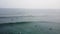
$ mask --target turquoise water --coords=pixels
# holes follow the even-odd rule
[[[60,34],[60,23],[53,23],[41,21],[40,22],[36,21],[37,22],[22,22],[10,23],[0,24],[0,34]]]

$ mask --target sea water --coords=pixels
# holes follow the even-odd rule
[[[17,17],[1,17],[0,20],[0,34],[60,34],[60,23],[49,21],[43,19],[43,17],[41,17],[35,16],[37,17],[31,16],[26,16],[28,17],[24,16],[19,17],[21,16]]]
[[[9,12],[7,11],[7,12],[5,12],[5,15],[7,15],[8,14],[7,18],[6,16],[5,17],[2,17],[2,14],[4,14],[4,12],[1,11],[2,12],[2,14],[0,12],[1,16],[0,16],[0,34],[60,34],[60,12],[58,10],[48,10],[48,11],[43,10],[43,11],[40,10],[40,11],[39,10],[36,10],[36,11],[35,10],[34,11],[30,11],[30,10],[29,11],[27,10],[26,13],[23,11],[23,15],[22,14],[17,14],[17,13],[20,13],[17,11],[17,13],[15,13],[15,17],[14,14],[12,12]],[[13,14],[11,15],[11,13]],[[8,14],[8,13],[10,13]],[[34,11],[35,11],[35,12]],[[51,11],[51,12],[50,12]],[[9,14],[10,14],[10,15]],[[17,14],[17,15],[16,14]],[[4,16],[4,15],[3,15]],[[18,15],[18,16],[17,16]]]

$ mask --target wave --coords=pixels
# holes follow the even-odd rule
[[[17,24],[21,24],[32,23],[50,23],[54,24],[56,22],[52,22],[44,21],[26,21],[22,22],[17,22],[11,23],[13,22],[8,23],[4,23],[0,24],[0,26],[3,25],[10,25]],[[58,24],[59,24],[59,23],[58,22]]]

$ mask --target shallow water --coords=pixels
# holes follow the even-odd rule
[[[45,24],[43,20],[41,24],[41,22],[22,22],[18,23],[20,22],[14,23],[12,23],[0,24],[0,34],[60,34],[60,23],[48,23],[47,21]]]

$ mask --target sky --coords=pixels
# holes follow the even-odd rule
[[[0,0],[0,8],[19,8],[32,9],[60,9],[60,0]]]

